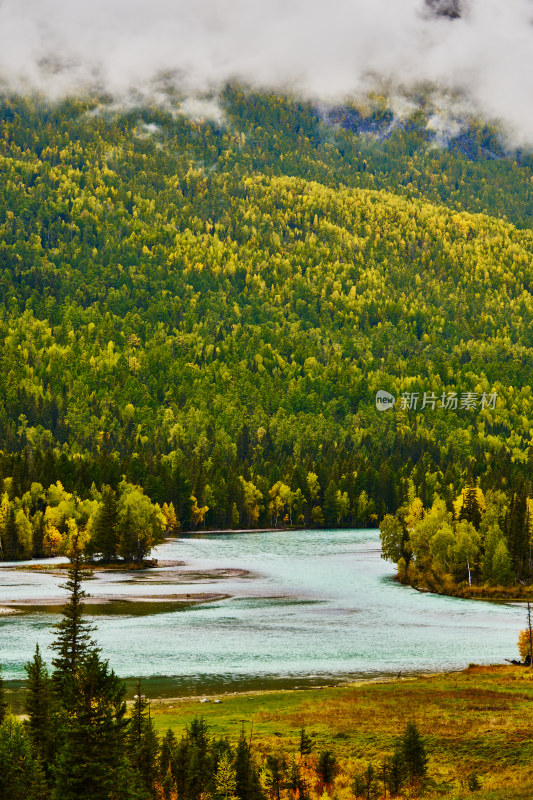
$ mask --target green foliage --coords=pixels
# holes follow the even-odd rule
[[[312,737],[306,733],[305,728],[300,729],[299,744],[299,752],[301,757],[308,755],[312,752],[314,745]]]
[[[265,785],[270,797],[274,800],[280,800],[280,793],[285,784],[287,765],[284,756],[271,753],[266,757],[266,768]]]
[[[119,523],[117,502],[115,492],[108,486],[102,494],[102,501],[92,526],[92,533],[89,544],[90,546],[85,549],[91,554],[98,553],[104,561],[108,562],[116,559],[118,548],[118,533]]]
[[[408,555],[406,551],[406,543],[408,538],[404,526],[399,518],[389,514],[384,517],[380,524],[380,538],[383,558],[391,560],[397,564],[401,557],[408,563]]]
[[[420,498],[416,498],[408,505],[401,507],[395,516],[387,515],[380,524],[383,557],[390,558],[397,563],[400,579],[413,583],[424,583],[439,591],[447,591],[465,581],[470,586],[483,582],[488,585],[504,587],[533,580],[533,564],[532,551],[533,531],[529,509],[530,503],[523,487],[520,495],[513,493],[509,498],[501,491],[488,490],[485,498],[479,489],[469,487],[461,493],[455,502],[455,514],[448,510],[445,502],[437,498],[429,509],[425,509]],[[478,529],[468,520],[468,516],[476,521]],[[476,500],[472,499],[472,492],[476,492]]]
[[[82,582],[84,578],[81,567],[81,554],[79,549],[76,545],[73,563],[68,572],[68,580],[63,587],[69,591],[69,598],[62,611],[63,619],[56,625],[56,638],[52,646],[58,655],[52,661],[54,668],[53,679],[60,688],[64,695],[63,702],[68,698],[73,701],[76,689],[75,682],[77,674],[87,658],[96,650],[90,634],[95,630],[83,617],[85,592],[82,587]]]
[[[236,779],[235,770],[228,755],[223,755],[219,760],[215,777],[215,790],[213,796],[216,800],[237,800],[236,789]]]
[[[45,800],[46,797],[42,771],[38,762],[33,755],[29,738],[24,730],[22,723],[12,716],[6,716],[0,726],[0,797],[4,800]]]
[[[7,715],[8,707],[7,702],[5,698],[5,684],[4,680],[2,676],[2,666],[0,663],[0,723],[1,725]]]
[[[64,723],[62,742],[53,766],[54,800],[73,800],[83,795],[97,800],[107,800],[116,788],[119,770],[124,758],[125,713],[126,709],[124,700],[125,686],[100,658],[97,651],[92,650],[86,657],[73,677],[70,689],[68,721]]]
[[[413,721],[407,723],[403,736],[398,740],[397,747],[404,769],[406,777],[410,784],[414,784],[423,780],[427,773],[427,757],[425,745],[416,725]]]
[[[40,652],[39,646],[37,644],[33,659],[25,665],[27,676],[25,710],[27,717],[25,725],[30,738],[34,752],[38,755],[42,763],[46,765],[50,763],[53,755],[54,746],[53,725],[54,704],[53,689],[45,663]]]
[[[159,755],[159,745],[150,716],[148,704],[141,692],[141,680],[137,681],[133,710],[131,715],[128,736],[129,740],[130,760],[132,764],[136,769],[147,792],[150,797],[154,796],[156,779],[159,773],[158,759]],[[168,769],[168,762],[165,766],[165,773]]]
[[[328,785],[332,784],[337,771],[337,762],[336,758],[332,752],[328,750],[323,750],[319,755],[317,763],[317,774],[324,785],[328,786]]]
[[[239,800],[265,800],[265,793],[261,783],[257,764],[253,756],[250,743],[247,739],[243,728],[237,745],[234,762],[236,786],[235,792]]]
[[[352,791],[356,799],[361,798],[361,800],[376,800],[379,796],[379,789],[378,782],[375,770],[372,764],[368,764],[367,768],[363,773],[355,775],[352,782]]]
[[[181,528],[277,525],[372,525],[407,501],[409,480],[427,508],[437,494],[448,501],[468,479],[519,494],[520,477],[527,474],[533,412],[531,338],[532,298],[531,159],[523,154],[506,157],[493,130],[472,124],[448,149],[434,147],[426,124],[430,111],[421,100],[415,116],[402,123],[381,109],[348,107],[318,114],[309,104],[231,86],[220,97],[227,124],[198,123],[168,109],[112,109],[105,101],[72,99],[51,106],[23,97],[4,97],[0,104],[0,295],[0,476],[10,480],[6,516],[0,516],[1,558],[69,551],[69,518],[89,536],[97,492],[106,486],[118,493],[122,475],[155,504],[173,503]],[[495,409],[440,408],[442,393],[499,394]],[[156,535],[127,529],[121,551],[135,560]],[[508,541],[514,570],[521,570],[518,518],[524,509],[520,498],[511,511],[518,544]],[[122,545],[96,524],[94,543],[111,558]],[[384,387],[397,397],[395,411],[376,412],[374,397]],[[60,480],[65,495],[40,499],[32,484],[51,485]],[[400,408],[402,393],[418,394],[417,410]],[[436,407],[423,406],[424,393],[437,396]]]

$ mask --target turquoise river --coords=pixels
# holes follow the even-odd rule
[[[394,567],[380,557],[379,536],[376,530],[327,530],[316,531],[221,534],[185,537],[167,542],[153,553],[166,567],[135,573],[99,573],[85,585],[93,600],[118,598],[118,602],[109,606],[87,606],[88,615],[97,626],[94,636],[110,664],[122,677],[142,676],[165,685],[165,694],[338,682],[349,678],[462,669],[470,663],[502,663],[505,658],[517,658],[517,635],[526,622],[522,606],[448,598],[415,591],[393,581]],[[0,618],[0,660],[6,680],[24,679],[24,663],[31,657],[37,642],[50,662],[53,624],[59,619],[53,605],[65,597],[61,576],[2,567],[0,571],[0,602],[5,605]],[[212,599],[200,604],[172,604],[173,597],[202,594]],[[31,603],[21,613],[6,613],[5,604]],[[141,597],[160,600],[156,604],[133,602]]]

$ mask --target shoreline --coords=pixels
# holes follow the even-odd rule
[[[519,587],[491,587],[475,585],[473,586],[457,586],[454,591],[440,591],[434,586],[430,586],[427,584],[415,584],[401,578],[397,572],[392,578],[393,581],[405,587],[413,589],[422,594],[431,594],[436,596],[449,597],[460,599],[499,603],[506,602],[511,604],[526,603],[529,601],[533,603],[533,585],[521,587],[520,594],[515,593]]]
[[[140,604],[149,607],[158,604],[166,606],[192,606],[227,599],[232,595],[224,593],[212,593],[188,593],[161,595],[154,594],[150,595],[117,595],[87,596],[83,602],[86,607],[97,606],[110,609],[114,606],[120,607],[121,613],[127,613],[128,607]],[[28,612],[50,611],[57,609],[58,614],[65,605],[64,598],[52,597],[48,598],[37,598],[12,602],[0,603],[0,614],[7,615]],[[150,613],[155,609],[151,608]]]
[[[484,665],[472,664],[457,669],[437,671],[413,671],[399,677],[394,672],[366,677],[358,676],[321,676],[319,683],[302,684],[307,680],[313,680],[312,676],[303,676],[295,677],[279,675],[266,678],[250,678],[250,684],[255,681],[268,682],[286,682],[292,685],[279,686],[273,685],[254,688],[231,684],[222,689],[217,681],[210,686],[206,681],[203,691],[199,691],[199,686],[189,686],[194,693],[172,694],[165,692],[164,687],[170,683],[174,683],[182,676],[141,676],[140,680],[147,699],[155,707],[162,710],[171,708],[173,705],[221,703],[226,700],[267,697],[278,695],[288,696],[300,693],[308,693],[331,690],[347,690],[382,685],[400,686],[422,680],[428,680],[468,674],[474,670],[485,671],[494,671],[519,668],[505,664],[490,664]],[[9,696],[8,701],[16,707],[21,708],[26,689],[26,679],[5,679],[4,683]],[[139,676],[118,677],[126,686],[126,698],[128,705],[132,704]]]

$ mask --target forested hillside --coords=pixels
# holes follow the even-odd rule
[[[423,101],[409,119],[396,121],[378,100],[370,109],[319,109],[276,96],[254,95],[232,86],[210,109],[217,121],[196,121],[179,112],[177,98],[162,108],[119,109],[106,102],[68,100],[54,106],[34,99],[3,98],[0,110],[0,477],[7,478],[4,514],[36,481],[46,487],[60,480],[64,491],[93,499],[105,484],[117,489],[123,476],[157,503],[172,503],[182,528],[296,524],[367,525],[396,510],[414,491],[428,508],[437,492],[449,505],[468,479],[490,489],[513,489],[529,476],[533,459],[533,305],[532,158],[520,152],[506,154],[494,131],[471,122],[460,137],[436,143]],[[397,398],[393,411],[377,411],[376,391],[387,390]],[[44,493],[30,514],[45,506]]]

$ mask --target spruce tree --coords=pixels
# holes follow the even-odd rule
[[[159,765],[159,771],[161,776],[163,776],[163,785],[164,791],[170,792],[173,788],[175,784],[176,764],[176,739],[170,727],[166,732],[162,740],[160,748]]]
[[[427,775],[427,757],[424,743],[416,725],[413,721],[407,723],[403,736],[399,743],[398,749],[404,765],[406,778],[412,784],[420,781]]]
[[[463,503],[459,516],[460,520],[464,519],[470,522],[474,526],[476,530],[479,530],[482,516],[481,508],[479,502],[477,488],[470,484],[464,491]]]
[[[26,690],[25,710],[27,715],[25,726],[31,740],[34,751],[40,758],[46,769],[50,762],[53,746],[52,722],[53,710],[53,699],[51,683],[45,663],[41,656],[39,647],[38,644],[32,661],[28,662],[25,666],[28,679]]]
[[[0,726],[7,715],[7,703],[5,699],[5,684],[2,675],[2,666],[0,663]]]
[[[10,507],[6,521],[4,537],[5,546],[4,547],[5,559],[9,561],[20,559],[20,549],[14,509]]]
[[[66,691],[77,671],[87,657],[90,652],[96,651],[96,645],[90,637],[95,628],[85,621],[83,616],[85,592],[82,588],[83,575],[81,566],[82,559],[77,537],[73,544],[73,560],[68,572],[68,579],[64,586],[69,592],[69,598],[62,611],[63,618],[56,627],[57,636],[51,647],[59,654],[52,661],[54,668],[53,678],[57,686]]]
[[[90,637],[92,629],[83,618],[83,599],[85,595],[81,587],[81,558],[76,540],[67,586],[71,595],[63,610],[63,620],[57,627],[58,635],[53,646],[59,655],[54,661],[53,682],[58,709],[54,734],[58,741],[57,753],[51,770],[53,787],[50,800],[77,800],[84,797],[93,800],[147,800],[148,796],[143,789],[136,769],[128,762],[126,742],[128,722],[126,716],[125,685],[99,656],[99,650]]]
[[[42,774],[32,752],[31,743],[25,731],[21,722],[14,717],[7,715],[0,727],[0,799],[5,800],[45,800],[44,789],[42,781]]]
[[[531,570],[530,557],[529,526],[528,522],[527,493],[525,483],[521,481],[516,492],[511,495],[509,510],[505,522],[505,532],[514,569],[519,578]]]
[[[318,777],[325,786],[329,786],[333,781],[337,771],[337,761],[333,753],[329,750],[325,750],[320,753],[318,760],[316,769]]]
[[[311,736],[307,735],[305,730],[303,727],[300,731],[299,750],[301,758],[311,753],[313,748],[313,742]]]
[[[206,790],[212,777],[213,770],[209,750],[209,742],[206,725],[203,719],[195,718],[187,728],[184,797],[188,800],[199,800]],[[178,791],[180,786],[180,781],[178,777]]]
[[[130,760],[138,772],[144,786],[149,795],[153,797],[155,782],[159,773],[158,764],[159,744],[150,715],[148,702],[144,698],[141,692],[141,683],[138,679],[133,711],[130,722],[129,734],[130,750]]]
[[[78,666],[74,678],[74,689],[61,732],[61,745],[53,769],[55,783],[52,800],[78,800],[83,797],[95,800],[109,800],[116,795],[119,779],[125,778],[125,737],[128,721],[125,716],[125,685],[108,666],[107,662],[101,660],[97,651],[92,649]]]
[[[128,506],[124,517],[120,523],[118,534],[118,551],[120,556],[126,561],[132,563],[136,560],[138,553],[138,538],[129,506]]]
[[[336,501],[337,485],[332,479],[328,485],[325,492],[324,497],[323,513],[324,515],[325,524],[332,527],[336,527],[337,523],[337,505]]]
[[[398,747],[392,756],[384,762],[383,766],[384,780],[386,786],[392,796],[397,796],[400,792],[405,781],[405,767],[402,755]]]
[[[265,800],[265,794],[259,778],[259,774],[257,766],[251,752],[251,747],[245,736],[244,729],[242,729],[236,752],[235,759],[236,794],[239,800]]]
[[[267,770],[266,777],[266,786],[271,797],[275,798],[275,800],[280,800],[280,792],[284,785],[286,772],[286,763],[284,758],[280,756],[269,754],[266,760],[266,766]]]
[[[119,534],[119,525],[117,501],[115,492],[109,487],[106,487],[102,496],[102,502],[98,510],[93,527],[93,531],[89,545],[89,552],[100,554],[104,562],[114,561],[117,557]]]

